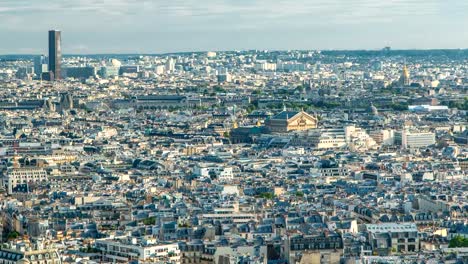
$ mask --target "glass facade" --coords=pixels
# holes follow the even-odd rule
[[[50,31],[49,32],[49,71],[53,73],[54,77],[54,79],[60,79],[61,77],[61,31],[52,30]]]

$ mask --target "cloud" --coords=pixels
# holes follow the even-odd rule
[[[324,46],[346,37],[348,42],[362,44],[365,37],[369,43],[377,42],[369,38],[393,39],[398,38],[398,34],[409,35],[415,32],[436,31],[448,31],[468,23],[468,18],[464,15],[468,9],[468,1],[462,0],[266,0],[40,0],[0,0],[0,35],[10,33],[16,38],[25,39],[30,36],[24,45],[36,43],[31,39],[51,28],[63,29],[65,37],[87,46],[89,50],[102,50],[106,48],[119,50],[118,45],[129,45],[132,38],[134,47],[139,46],[146,50],[155,46],[166,45],[163,49],[169,49],[177,45],[167,43],[176,42],[180,47],[203,46],[228,46],[232,43],[242,47],[247,43],[252,46],[260,47],[269,45],[271,41],[284,42],[276,39],[280,36],[289,36],[297,41],[309,43],[316,41]],[[465,42],[466,37],[455,35],[450,38],[455,43]],[[4,45],[18,46],[18,40],[8,40]],[[428,38],[440,42],[435,34]],[[401,38],[395,43],[406,43]],[[226,43],[232,36],[237,37]]]
[[[234,15],[243,18],[273,19],[307,15],[313,17],[324,18],[330,16],[334,17],[353,16],[357,18],[375,17],[379,15],[388,16],[417,16],[437,13],[437,6],[441,0],[388,0],[384,1],[368,0],[272,0],[202,0],[156,0],[152,1],[148,0],[46,0],[42,1],[30,0],[5,0],[0,3],[0,13],[15,14],[33,13],[31,12],[65,14],[76,14],[81,13],[85,18],[87,14],[97,14],[113,16],[147,14],[152,12],[154,16],[171,17],[213,17]]]

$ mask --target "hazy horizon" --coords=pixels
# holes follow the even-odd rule
[[[377,50],[387,46],[400,50],[419,49],[468,49],[468,34],[463,34],[463,26],[468,24],[468,17],[464,15],[468,10],[468,2],[460,0],[393,0],[384,2],[371,0],[279,0],[272,3],[266,0],[206,0],[202,3],[194,0],[151,1],[147,0],[48,0],[44,1],[22,0],[5,0],[0,3],[0,35],[4,36],[0,45],[0,54],[47,54],[47,31],[51,29],[62,30],[62,45],[64,54],[153,54],[187,52],[237,50]]]

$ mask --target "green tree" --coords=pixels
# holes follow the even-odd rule
[[[102,252],[98,249],[93,247],[90,246],[92,245],[89,245],[85,248],[80,248],[79,250],[80,252],[89,253],[99,253]]]
[[[264,192],[266,193],[262,193],[258,196],[261,198],[262,198],[266,199],[271,200],[273,199],[275,195],[274,194],[269,192]]]
[[[256,111],[257,106],[256,108],[255,104],[249,104],[246,109],[247,113],[249,113],[249,114],[253,112],[255,109]]]
[[[150,217],[145,219],[144,218],[143,223],[145,225],[155,225],[156,221],[155,217]]]
[[[210,179],[213,180],[217,179],[217,175],[215,171],[211,170],[209,172]]]
[[[450,240],[449,244],[449,248],[462,248],[468,247],[468,238],[467,238],[460,236],[456,236]]]
[[[262,91],[258,89],[258,90],[251,91],[253,92],[250,94],[255,95],[259,95],[263,92]]]
[[[398,111],[403,111],[408,110],[408,104],[406,103],[394,103],[390,106],[393,110]]]
[[[7,238],[9,240],[13,240],[19,237],[20,234],[19,233],[15,231],[12,231],[8,233]]]
[[[215,85],[213,88],[213,89],[215,92],[226,93],[226,90],[222,87],[218,85]]]
[[[450,108],[456,108],[456,109],[468,111],[468,98],[464,98],[464,100],[462,101],[451,101],[442,103],[443,105],[447,105]]]

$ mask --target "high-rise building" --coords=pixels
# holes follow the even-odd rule
[[[163,65],[159,65],[155,67],[155,73],[159,75],[164,73],[165,69],[165,66]]]
[[[140,66],[138,65],[124,65],[120,67],[119,72],[120,75],[127,74],[134,74],[140,72]]]
[[[227,69],[221,68],[217,70],[217,79],[218,83],[228,83],[232,81],[232,77],[230,73],[229,73]]]
[[[97,72],[95,67],[91,66],[80,66],[78,67],[65,67],[62,72],[62,77],[67,78],[86,79],[90,78],[95,76]]]
[[[166,71],[169,72],[174,72],[175,70],[175,63],[174,59],[170,58],[166,61]]]
[[[255,70],[260,71],[276,71],[277,67],[276,63],[269,63],[265,61],[257,61],[254,66]]]
[[[34,69],[35,68],[29,67],[22,67],[20,68],[19,68],[15,75],[16,75],[16,78],[23,80],[31,80],[33,75]]]
[[[61,32],[56,30],[53,30],[49,31],[49,71],[53,73],[54,80],[55,79],[60,79],[61,77]]]
[[[34,58],[34,74],[37,76],[35,77],[41,79],[42,73],[49,71],[48,70],[48,60],[46,56],[45,55],[41,55]]]
[[[431,132],[410,132],[406,130],[402,130],[402,147],[406,149],[409,148],[417,148],[426,147],[432,145],[436,143],[435,136],[435,134]]]
[[[114,66],[102,66],[99,71],[99,73],[100,77],[105,78],[114,77],[119,75],[120,67]]]

